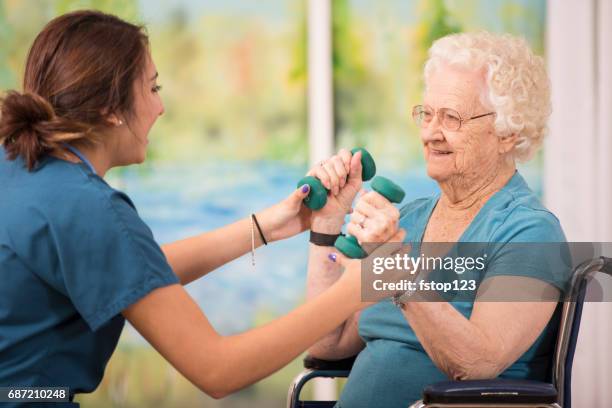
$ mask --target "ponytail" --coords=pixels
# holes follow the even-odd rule
[[[75,141],[84,138],[90,131],[89,127],[77,122],[64,120],[56,116],[51,104],[39,95],[32,93],[21,93],[14,91],[9,91],[5,97],[0,100],[1,105],[0,112],[0,142],[4,147],[8,159],[12,160],[22,156],[28,170],[32,170],[43,156],[60,149],[62,143]]]

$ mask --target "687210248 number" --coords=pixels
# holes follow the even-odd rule
[[[70,396],[68,387],[24,387],[17,386],[13,387],[0,387],[0,402],[64,402],[69,401]]]

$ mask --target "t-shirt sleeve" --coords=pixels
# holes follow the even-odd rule
[[[62,239],[56,240],[60,263],[60,269],[66,294],[71,300],[77,310],[92,330],[96,330],[122,311],[155,289],[180,282],[167,261],[159,245],[155,242],[152,232],[139,216],[131,200],[123,193],[116,191],[102,193],[98,196],[85,197],[86,203],[82,203],[72,210],[70,221],[65,223],[67,230],[60,232]]]
[[[485,279],[497,276],[521,276],[537,279],[553,285],[563,293],[570,275],[572,262],[569,247],[559,222],[556,217],[547,211],[524,208],[519,208],[512,212],[507,219],[494,234],[492,241],[488,245],[488,259]]]

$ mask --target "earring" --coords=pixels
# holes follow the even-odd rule
[[[121,120],[120,119],[117,125],[118,126],[122,126],[123,125],[123,121]]]

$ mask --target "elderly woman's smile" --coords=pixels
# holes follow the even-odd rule
[[[454,162],[449,161],[454,160],[453,153],[449,148],[437,147],[429,146],[425,145],[425,157],[428,162],[433,161],[437,161],[441,160],[448,164],[445,166],[453,165]]]
[[[430,157],[435,159],[438,158],[446,158],[452,154],[454,152],[448,147],[439,146],[437,147],[430,145],[426,147]]]

